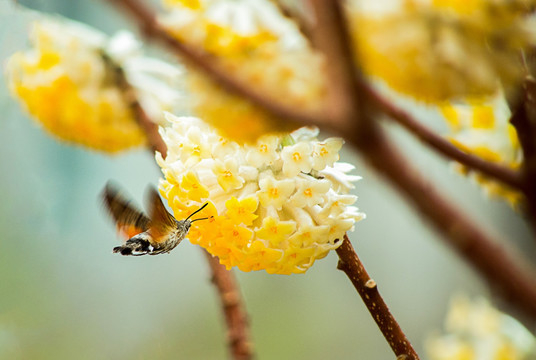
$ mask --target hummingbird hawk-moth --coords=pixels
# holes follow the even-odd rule
[[[128,199],[122,195],[118,187],[109,182],[105,187],[102,196],[107,209],[117,226],[119,231],[127,235],[129,239],[122,245],[114,248],[112,252],[131,256],[154,255],[170,252],[185,238],[193,222],[208,219],[207,217],[190,220],[192,216],[205,208],[209,204],[206,203],[183,220],[177,221],[167,210],[163,204],[157,190],[153,187],[149,187],[147,193],[148,217],[141,211]]]

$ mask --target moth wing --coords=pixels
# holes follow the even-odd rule
[[[119,231],[130,238],[135,235],[145,231],[150,227],[150,219],[132,203],[133,202],[124,196],[118,186],[110,182],[108,182],[105,187],[102,196],[104,201],[104,205],[115,222]]]
[[[156,243],[164,242],[168,237],[171,231],[176,228],[176,219],[168,212],[163,203],[158,192],[153,186],[148,189],[148,207],[151,223],[149,231],[152,237],[152,240]]]

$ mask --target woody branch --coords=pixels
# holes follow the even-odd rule
[[[206,55],[200,50],[184,44],[169,35],[159,27],[151,10],[137,0],[109,0],[124,8],[137,23],[149,39],[156,40],[200,70],[226,89],[249,100],[277,117],[303,125],[317,125],[343,136],[362,152],[370,164],[406,198],[443,236],[444,240],[451,246],[483,276],[491,286],[500,289],[503,297],[532,320],[536,319],[536,284],[533,271],[524,265],[519,256],[507,251],[490,235],[478,225],[470,221],[466,215],[448,201],[431,185],[420,176],[400,154],[399,150],[391,145],[380,128],[372,120],[373,115],[371,109],[366,106],[370,99],[359,88],[363,86],[363,81],[359,79],[357,85],[345,85],[358,88],[357,95],[348,97],[349,101],[338,110],[323,114],[315,114],[305,113],[274,101],[222,71],[214,57]],[[339,36],[346,31],[340,29],[340,25],[329,21],[322,26],[316,25],[315,30],[320,34],[329,34],[345,41],[347,35]],[[359,113],[355,117],[349,116],[347,111]],[[328,6],[339,6],[338,2],[329,2]],[[349,104],[354,101],[358,105],[355,110]]]

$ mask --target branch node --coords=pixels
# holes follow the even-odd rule
[[[367,287],[369,289],[375,289],[377,287],[377,283],[372,279],[370,279],[365,283],[365,287]]]
[[[347,270],[346,269],[346,263],[341,259],[340,259],[337,264],[337,269],[343,271]]]

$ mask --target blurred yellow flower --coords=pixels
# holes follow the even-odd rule
[[[530,360],[536,356],[536,340],[532,334],[517,321],[494,308],[484,299],[470,301],[467,297],[459,296],[452,300],[445,324],[446,334],[431,337],[427,342],[427,351],[431,360],[477,360],[482,359],[505,360]]]
[[[356,7],[348,7],[354,43],[360,64],[366,74],[384,81],[394,90],[428,102],[436,102],[450,99],[490,95],[496,92],[501,85],[507,92],[521,83],[523,72],[522,51],[533,47],[536,41],[534,29],[534,17],[530,12],[532,2],[523,0],[472,1],[448,0],[433,0],[428,3],[416,2],[407,0],[399,11],[382,14],[364,12]]]
[[[202,203],[209,202],[205,212],[211,220],[192,224],[189,237],[190,241],[203,247],[210,253],[218,257],[227,268],[235,266],[244,271],[265,270],[269,273],[288,274],[305,272],[316,260],[324,257],[329,251],[338,247],[344,234],[353,228],[355,222],[365,217],[353,205],[357,196],[346,194],[360,177],[347,174],[354,169],[350,164],[338,163],[338,150],[325,160],[324,168],[317,166],[312,174],[312,160],[316,155],[315,150],[327,143],[335,142],[342,144],[342,140],[333,138],[322,142],[316,139],[317,131],[311,128],[303,129],[281,137],[270,135],[260,138],[255,145],[239,145],[220,136],[207,124],[198,119],[185,117],[179,118],[166,114],[171,126],[160,131],[169,149],[165,160],[157,153],[157,160],[165,177],[160,184],[161,193],[165,197],[177,218],[184,218]],[[204,155],[193,160],[184,156],[185,144],[191,143],[192,135],[196,133],[197,141],[205,146]],[[292,155],[298,148],[301,156],[309,159],[307,168],[293,161]],[[290,157],[283,153],[287,147],[293,149]]]
[[[282,16],[271,2],[263,0],[241,0],[225,1],[205,1],[202,6],[196,8],[175,4],[161,21],[171,33],[182,41],[203,48],[207,53],[215,55],[226,72],[257,90],[265,93],[270,97],[283,103],[306,110],[315,111],[321,109],[325,98],[325,89],[322,58],[311,49],[294,24]],[[286,132],[294,129],[282,119],[276,119],[251,103],[228,93],[205,76],[192,70],[189,75],[189,88],[194,114],[218,128],[225,137],[242,142],[253,142],[261,136],[271,132]]]
[[[448,137],[451,142],[463,151],[480,157],[488,161],[500,163],[513,169],[520,169],[523,160],[522,153],[515,130],[509,122],[511,114],[508,106],[503,96],[499,94],[495,97],[455,103],[446,103],[440,107],[441,112],[450,128]],[[461,165],[456,165],[459,171],[470,176],[485,189],[490,196],[504,198],[513,208],[518,208],[524,198],[520,192],[493,180],[477,172],[472,171]]]
[[[34,23],[31,33],[32,50],[15,54],[8,60],[7,73],[11,89],[32,116],[42,124],[45,129],[60,139],[107,152],[114,152],[145,144],[145,136],[137,124],[135,119],[122,91],[113,80],[113,70],[103,56],[106,39],[103,35],[81,25],[64,22],[44,21]]]

